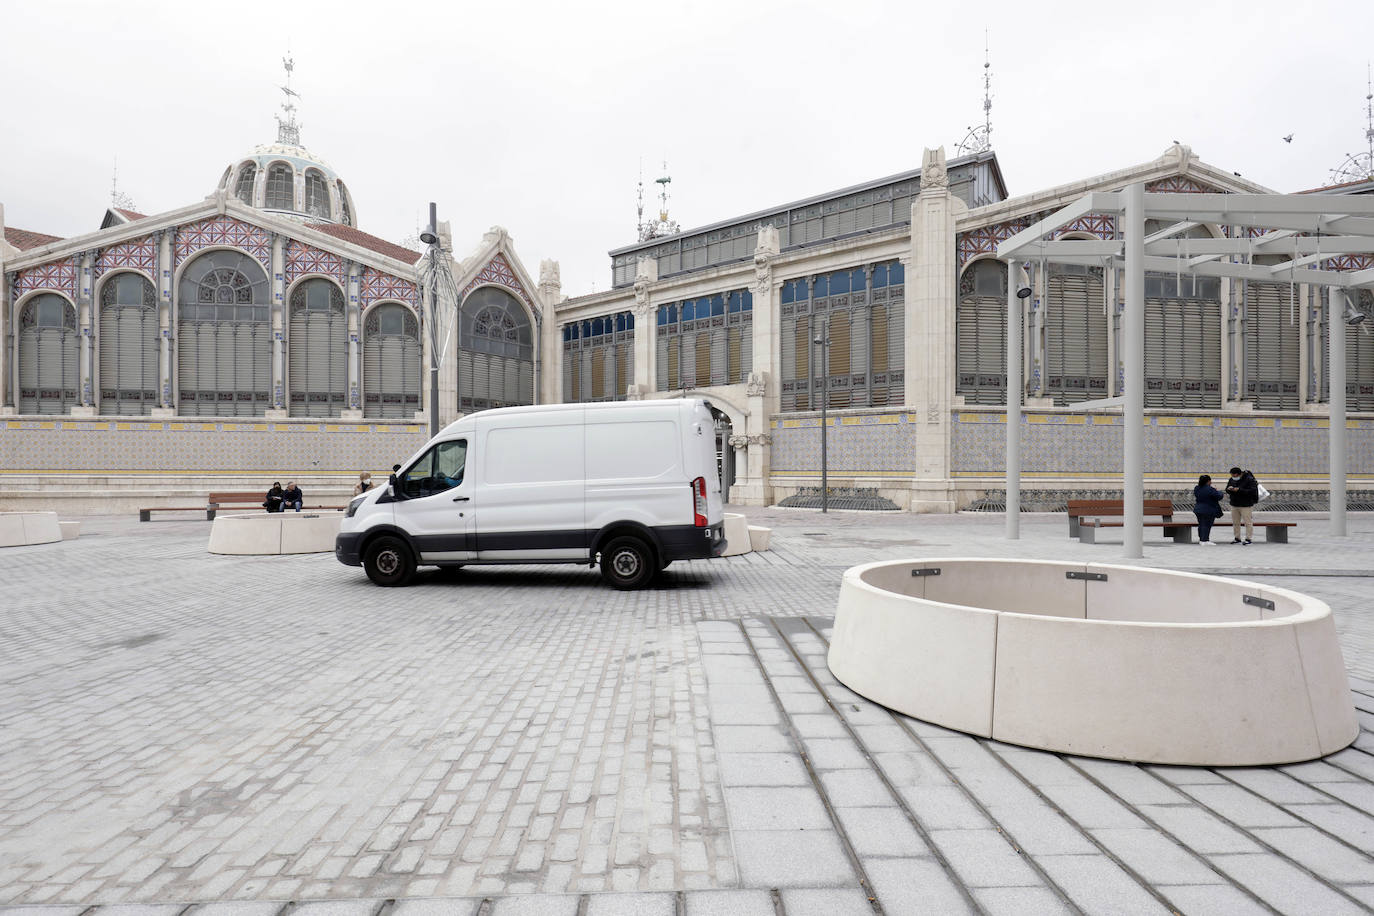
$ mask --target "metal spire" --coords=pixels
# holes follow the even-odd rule
[[[984,97],[982,104],[984,115],[984,124],[978,127],[969,126],[965,136],[957,146],[955,155],[960,156],[990,151],[992,147],[990,137],[992,129],[991,122],[992,101],[990,71],[990,54],[988,42],[988,31],[985,29],[985,60],[983,66]]]
[[[136,205],[132,199],[126,194],[119,191],[117,180],[117,155],[114,159],[112,175],[111,207],[115,209],[121,209],[132,210],[136,209]]]
[[[1348,154],[1345,160],[1331,172],[1331,184],[1340,184],[1374,179],[1374,80],[1371,76],[1371,68],[1367,62],[1366,126],[1365,132],[1366,144],[1366,151],[1362,153]]]
[[[280,87],[286,96],[281,108],[285,113],[285,118],[281,115],[276,116],[278,123],[278,143],[285,145],[300,146],[300,126],[296,119],[296,108],[295,99],[300,98],[300,94],[291,88],[291,79],[294,67],[294,61],[290,56],[283,58],[283,64],[286,71],[286,84]]]

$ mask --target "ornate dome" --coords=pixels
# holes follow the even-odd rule
[[[295,118],[295,100],[299,95],[289,87],[293,63],[286,59],[287,85],[282,87],[287,99],[282,106],[286,117],[278,116],[278,142],[258,146],[249,154],[233,162],[224,172],[217,187],[249,205],[276,214],[305,221],[328,222],[356,226],[356,216],[351,195],[332,167],[300,145],[300,127]]]

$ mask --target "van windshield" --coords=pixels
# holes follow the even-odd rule
[[[466,439],[436,443],[397,479],[400,491],[405,498],[422,498],[446,491],[460,485],[463,480],[467,448]]]

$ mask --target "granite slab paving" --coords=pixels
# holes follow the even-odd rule
[[[616,593],[587,568],[546,566],[426,571],[411,589],[379,589],[328,555],[246,558],[207,554],[208,523],[184,520],[149,525],[114,517],[84,518],[82,539],[0,551],[7,600],[0,604],[0,916],[514,916],[518,914],[728,916],[880,913],[1367,912],[1374,903],[1374,579],[1364,567],[1374,544],[1374,515],[1351,513],[1349,538],[1330,538],[1322,514],[1297,514],[1292,543],[1208,548],[1147,539],[1145,565],[1241,576],[1309,593],[1331,603],[1363,731],[1356,745],[1316,762],[1274,768],[1157,768],[1003,746],[897,715],[856,695],[831,677],[824,661],[841,571],[860,562],[918,556],[1005,556],[1121,562],[1119,544],[1071,541],[1063,516],[1026,514],[1019,541],[1006,541],[1000,515],[945,516],[745,509],[751,521],[773,528],[773,550],[715,561],[674,564],[651,590]]]

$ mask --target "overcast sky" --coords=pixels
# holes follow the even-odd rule
[[[649,189],[666,156],[672,179],[671,216],[688,228],[919,166],[923,146],[954,148],[970,126],[981,122],[984,29],[991,48],[993,146],[1013,196],[1150,160],[1177,138],[1209,162],[1281,192],[1321,186],[1347,155],[1365,151],[1366,65],[1374,50],[1374,2],[1139,3],[1120,13],[1114,3],[945,3],[809,0],[399,2],[193,3],[0,0],[0,81],[6,100],[0,131],[0,196],[8,225],[64,236],[95,230],[110,199],[111,168],[118,157],[120,187],[149,215],[186,205],[210,194],[227,164],[274,137],[286,49],[295,60],[303,145],[334,166],[354,195],[360,228],[396,242],[411,234],[429,199],[453,225],[457,254],[467,255],[490,225],[505,225],[532,276],[544,257],[560,260],[565,294],[578,295],[609,286],[609,249],[634,242],[635,186],[641,161]]]

